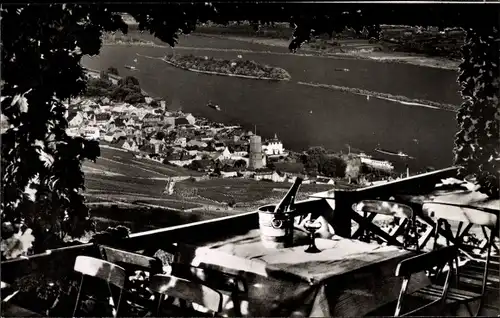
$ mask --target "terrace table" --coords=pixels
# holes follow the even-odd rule
[[[304,232],[294,231],[295,246],[283,249],[266,249],[260,241],[260,230],[251,228],[247,233],[221,241],[208,243],[202,246],[179,245],[179,262],[202,268],[214,269],[228,274],[237,275],[245,281],[247,289],[246,305],[241,308],[242,315],[256,316],[363,316],[387,303],[397,300],[402,280],[394,276],[397,263],[415,254],[412,252],[403,250],[393,246],[383,246],[334,236],[333,239],[316,239],[316,245],[322,252],[314,254],[305,253],[306,244]],[[420,273],[410,285],[410,292],[423,287],[430,283],[425,273]]]

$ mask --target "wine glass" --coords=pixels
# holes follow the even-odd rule
[[[318,253],[321,251],[316,247],[315,242],[315,232],[319,230],[322,226],[322,223],[318,221],[312,221],[308,220],[304,222],[304,227],[309,233],[309,238],[310,240],[308,248],[304,251],[307,253]]]

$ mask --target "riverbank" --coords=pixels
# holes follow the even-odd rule
[[[173,66],[189,71],[214,75],[231,76],[251,79],[272,80],[279,81],[292,79],[291,78],[290,74],[284,69],[267,65],[263,65],[251,60],[224,60],[206,56],[204,57],[200,57],[192,55],[173,55],[160,59],[163,61]]]
[[[339,47],[343,47],[342,45],[349,44],[344,47],[344,52],[332,52],[316,48],[308,47],[301,48],[300,51],[310,53],[314,53],[325,56],[334,57],[347,57],[374,60],[381,62],[398,63],[403,63],[427,67],[451,70],[457,70],[461,61],[438,57],[431,57],[419,54],[396,52],[385,52],[375,49],[377,45],[369,45],[368,41],[358,40],[354,43],[349,40],[344,41],[339,40]],[[285,39],[248,37],[242,36],[219,35],[196,33],[196,35],[217,38],[226,39],[264,45],[276,47],[288,48],[290,41]]]
[[[203,37],[217,39],[231,40],[267,46],[270,50],[228,49],[224,49],[208,47],[189,47],[180,45],[173,48],[175,50],[193,50],[216,51],[238,52],[245,53],[263,53],[277,55],[318,56],[335,59],[355,59],[372,60],[383,63],[393,63],[408,64],[432,68],[451,70],[457,70],[461,61],[440,57],[431,57],[420,54],[397,52],[379,51],[378,45],[369,43],[365,40],[339,40],[339,49],[334,51],[311,47],[310,45],[306,44],[295,53],[285,51],[279,52],[271,50],[273,48],[288,49],[290,40],[285,39],[250,37],[244,36],[205,34],[196,32],[192,35]],[[108,46],[120,45],[129,46],[150,47],[172,49],[169,45],[160,43],[161,41],[152,41],[141,38],[140,35],[127,35],[117,38],[108,37],[103,37],[103,45]]]

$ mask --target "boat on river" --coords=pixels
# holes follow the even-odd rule
[[[414,157],[409,156],[409,155],[402,152],[403,151],[394,152],[386,150],[380,148],[376,148],[375,151],[376,151],[383,154],[394,156],[398,156],[404,158],[414,159]]]
[[[387,171],[392,171],[394,170],[394,166],[391,162],[384,160],[374,159],[370,156],[365,155],[363,156],[359,156],[360,159],[362,163],[369,167],[373,169]]]
[[[208,104],[207,102],[207,106],[214,109],[218,111],[221,111],[220,107],[218,106],[220,105],[214,104],[211,102],[209,102]]]
[[[133,71],[137,71],[137,68],[135,66],[125,65],[124,67]]]

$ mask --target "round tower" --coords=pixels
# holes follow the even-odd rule
[[[250,137],[250,152],[256,152],[254,153],[262,152],[262,146],[261,137],[256,135],[254,135]]]
[[[256,135],[252,135],[254,136],[250,136],[250,141],[249,162],[249,168],[254,169],[259,169],[263,167],[263,162],[262,157],[263,159],[262,150],[262,144],[261,137]]]

